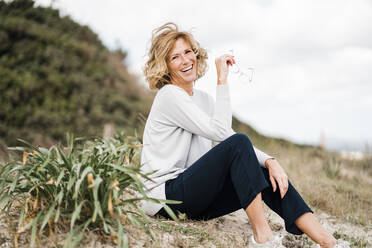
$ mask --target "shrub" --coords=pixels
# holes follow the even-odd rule
[[[20,212],[18,223],[18,233],[31,229],[31,247],[35,244],[36,238],[48,225],[50,232],[58,225],[69,223],[70,233],[65,242],[65,247],[72,247],[77,245],[83,237],[86,228],[98,228],[111,235],[119,247],[126,247],[128,243],[128,237],[125,233],[124,225],[128,224],[139,225],[157,242],[156,236],[147,224],[157,222],[145,214],[136,203],[140,200],[145,199],[159,203],[176,203],[176,201],[160,200],[147,197],[144,191],[144,186],[141,179],[147,179],[151,173],[142,174],[138,162],[138,151],[141,145],[136,138],[119,135],[115,139],[89,138],[75,138],[71,135],[67,135],[68,147],[53,146],[48,149],[41,147],[36,147],[22,140],[26,147],[13,147],[9,149],[23,152],[23,156],[0,167],[0,187],[2,191],[0,195],[0,210],[9,211],[13,208],[18,208]],[[169,214],[177,221],[177,216],[164,204]]]

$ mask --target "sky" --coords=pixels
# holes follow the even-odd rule
[[[37,4],[59,8],[62,15],[68,15],[81,24],[87,25],[98,34],[103,43],[111,49],[120,48],[128,52],[127,64],[131,72],[139,75],[142,84],[147,85],[142,74],[142,70],[150,44],[151,31],[169,21],[177,23],[181,30],[190,31],[203,47],[209,51],[209,69],[206,75],[195,83],[195,87],[215,96],[216,80],[215,58],[232,50],[241,69],[254,67],[253,82],[243,82],[242,78],[233,73],[229,76],[232,110],[237,118],[251,125],[264,135],[285,138],[298,143],[319,144],[320,137],[324,137],[326,147],[333,149],[355,149],[364,150],[366,145],[372,147],[372,0],[324,0],[320,1],[288,0],[275,1],[267,0],[228,0],[184,1],[160,0],[156,1],[82,0],[36,0]]]

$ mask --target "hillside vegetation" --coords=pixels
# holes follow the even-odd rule
[[[137,114],[148,112],[152,94],[140,87],[135,77],[129,73],[123,61],[127,54],[122,51],[110,52],[87,26],[82,26],[73,21],[70,17],[60,17],[59,11],[51,8],[34,7],[34,1],[24,0],[19,0],[6,3],[0,0],[0,138],[8,145],[16,144],[16,138],[21,137],[37,144],[44,144],[49,145],[62,139],[67,131],[82,135],[101,135],[104,124],[110,122],[133,133],[135,126],[139,132],[141,123]]]

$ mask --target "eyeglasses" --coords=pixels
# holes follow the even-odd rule
[[[254,72],[254,68],[252,67],[248,67],[240,68],[238,64],[236,63],[232,65],[231,70],[232,73],[236,74],[239,79],[242,83],[252,82]],[[234,52],[233,50],[229,50],[228,53],[233,56],[234,56]]]

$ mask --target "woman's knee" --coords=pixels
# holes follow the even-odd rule
[[[236,133],[229,137],[233,143],[240,145],[245,144],[251,146],[252,146],[252,142],[251,141],[247,135],[243,133]]]

